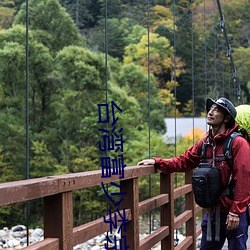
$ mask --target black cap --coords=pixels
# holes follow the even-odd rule
[[[223,97],[221,97],[221,98],[213,100],[214,99],[208,98],[206,101],[206,105],[207,113],[208,113],[212,105],[215,104],[219,106],[225,110],[231,115],[234,120],[235,120],[237,113],[237,112],[234,105],[227,99]]]

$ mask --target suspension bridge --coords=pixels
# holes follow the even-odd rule
[[[29,67],[28,55],[29,51],[28,16],[29,12],[27,0],[26,9],[26,26],[27,30],[26,37],[26,122],[26,156],[27,160],[26,171],[26,179],[17,181],[0,183],[0,206],[10,205],[29,202],[38,199],[42,199],[43,211],[44,240],[27,246],[23,250],[71,250],[77,245],[85,242],[103,233],[108,237],[112,228],[121,227],[120,235],[121,240],[119,246],[110,245],[108,249],[148,250],[158,244],[162,250],[170,250],[199,249],[199,238],[201,234],[199,219],[206,211],[196,204],[193,197],[191,181],[192,172],[184,173],[184,185],[176,187],[174,174],[165,175],[157,172],[154,166],[127,166],[124,170],[124,176],[121,181],[120,176],[111,173],[110,178],[104,178],[101,170],[90,171],[37,178],[29,178],[29,91]],[[122,201],[116,213],[107,214],[102,217],[74,227],[74,212],[73,191],[86,189],[119,182],[120,191],[127,194],[121,196]],[[236,91],[234,95],[240,104],[242,102],[241,89],[234,62],[231,46],[229,42],[225,20],[219,0],[217,2],[220,18],[220,28],[225,40],[232,77]],[[144,238],[140,240],[140,216],[150,213],[156,209],[160,210],[159,226],[153,230]],[[139,177],[148,177],[150,190],[151,186],[151,178],[156,175],[160,184],[159,194],[152,196],[145,200],[139,200]],[[151,157],[150,140],[150,80],[148,80],[148,156]],[[184,211],[175,216],[175,202],[179,197],[183,198]],[[193,32],[192,35],[192,96],[194,105],[194,69],[193,65],[194,49]],[[184,227],[184,239],[179,243],[176,234],[179,227]],[[174,68],[173,72],[174,90],[176,97],[176,55],[174,50]],[[118,220],[115,226],[110,221],[116,219],[117,213],[123,215],[126,219]],[[148,46],[148,79],[150,79],[150,46]],[[108,103],[108,72],[105,79],[106,87],[106,103]],[[108,63],[108,43],[105,39],[106,51],[106,67]],[[148,15],[148,35],[150,30],[150,15]],[[176,141],[176,124],[173,124],[174,130]],[[226,242],[223,250],[228,248]],[[108,1],[104,1],[106,9]],[[174,12],[176,4],[173,0]],[[206,50],[204,56],[206,64]],[[110,241],[107,240],[107,248]],[[173,42],[175,46],[176,37]],[[104,30],[108,30],[107,25]],[[175,117],[173,122],[177,122]],[[147,12],[150,13],[150,7]]]

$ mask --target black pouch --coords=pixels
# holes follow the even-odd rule
[[[208,163],[200,163],[198,167],[194,172],[192,178],[192,183],[193,191],[196,203],[200,206],[205,208],[212,207],[216,206],[218,204],[221,193],[221,170],[217,168],[212,166],[212,164]]]

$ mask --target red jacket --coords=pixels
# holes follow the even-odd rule
[[[227,196],[223,194],[220,199],[221,211],[226,212],[230,211],[231,212],[240,215],[245,211],[250,200],[250,144],[245,139],[238,135],[234,140],[232,145],[233,165],[233,178],[235,186],[234,187],[234,200],[230,200]],[[232,129],[228,129],[225,133],[216,135],[213,140],[210,136],[210,130],[203,139],[199,141],[178,157],[169,159],[154,158],[156,167],[163,173],[184,172],[189,171],[197,167],[200,162],[200,157],[202,149],[202,145],[203,141],[210,144],[207,147],[206,159],[213,159],[213,148],[214,146],[215,157],[223,157],[223,146],[225,139],[229,134],[238,129],[238,125],[235,125]],[[226,161],[215,162],[215,166],[221,169],[221,183],[223,190],[227,185],[230,178],[231,171]]]

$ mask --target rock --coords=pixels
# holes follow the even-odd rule
[[[20,231],[19,232],[27,229],[26,228],[24,225],[18,225],[13,227],[10,229],[14,232]]]
[[[41,228],[37,228],[31,233],[31,237],[43,237],[43,230]]]
[[[27,246],[27,230],[25,226],[21,225],[18,225],[13,227],[9,230],[7,227],[0,230],[0,250],[14,250],[21,249]],[[105,250],[105,244],[107,244],[106,234],[102,234],[97,236],[90,240],[81,244],[79,244],[72,249],[76,250]],[[29,229],[29,246],[44,239],[44,232],[40,227],[35,229]],[[115,243],[114,241],[116,238],[116,249],[121,249],[119,248],[121,236],[117,229],[113,234],[109,234],[108,236],[111,241],[108,243],[110,250]],[[161,244],[159,243],[153,247],[152,250],[161,250]],[[180,243],[183,239],[183,237],[178,231],[178,237]],[[140,234],[140,240],[148,236],[148,234]]]
[[[95,237],[96,241],[96,243],[100,243],[105,240],[106,240],[106,235],[102,234],[102,235]]]
[[[100,250],[101,248],[97,245],[95,246],[94,247],[93,245],[92,250]]]
[[[12,248],[17,246],[21,244],[20,243],[19,241],[15,239],[12,239],[8,241],[7,242],[8,247],[12,247]]]

